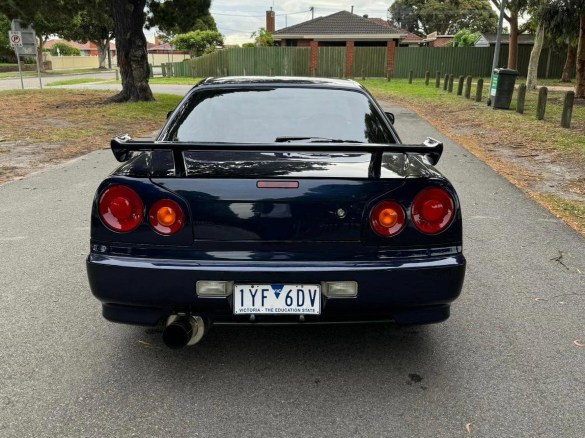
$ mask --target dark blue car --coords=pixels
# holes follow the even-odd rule
[[[442,144],[430,139],[419,145],[402,145],[392,125],[393,114],[385,114],[369,93],[354,81],[307,78],[225,78],[204,80],[192,89],[172,113],[155,141],[141,141],[123,137],[112,139],[112,152],[122,164],[97,188],[91,220],[91,250],[86,263],[91,291],[102,303],[104,317],[110,321],[151,326],[164,325],[163,340],[173,349],[198,342],[211,324],[325,323],[391,321],[402,325],[441,322],[449,317],[450,304],[460,293],[465,275],[460,204],[452,184],[433,167],[441,156]]]

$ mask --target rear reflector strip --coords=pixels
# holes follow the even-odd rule
[[[299,182],[297,181],[257,181],[257,188],[276,188],[295,189],[299,187]]]

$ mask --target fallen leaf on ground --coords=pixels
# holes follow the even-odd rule
[[[580,347],[585,347],[585,342],[579,340],[575,340],[574,343],[575,346]]]
[[[471,433],[471,427],[473,423],[466,423],[465,426],[465,430],[468,432],[466,433]]]

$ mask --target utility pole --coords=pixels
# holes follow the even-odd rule
[[[495,48],[494,56],[493,61],[491,75],[490,87],[488,93],[488,105],[491,105],[491,91],[493,83],[493,76],[494,78],[493,72],[495,68],[497,68],[499,62],[499,58],[501,43],[501,38],[503,26],[504,13],[506,0],[501,0],[499,19],[499,22],[497,32]]]

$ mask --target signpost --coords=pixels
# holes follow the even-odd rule
[[[21,82],[21,85],[24,90],[22,71],[20,60],[20,56],[35,56],[40,87],[42,90],[42,84],[40,68],[37,49],[37,39],[34,30],[30,26],[23,28],[18,20],[12,20],[11,27],[12,31],[9,31],[9,38],[10,44],[16,54]]]
[[[20,61],[19,51],[18,48],[23,46],[21,33],[16,31],[9,31],[9,36],[10,46],[15,50],[19,72],[22,90],[24,86]]]

